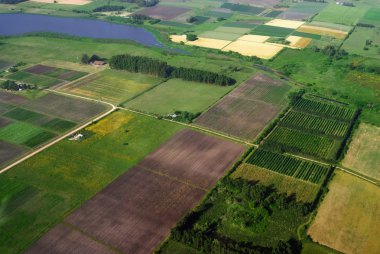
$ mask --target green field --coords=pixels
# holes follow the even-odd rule
[[[336,3],[331,3],[318,14],[314,19],[315,21],[319,21],[328,22],[346,25],[354,25],[361,19],[368,9],[368,7],[366,6],[360,6],[350,7],[338,5],[334,4]]]
[[[202,37],[214,39],[225,40],[233,41],[237,39],[242,36],[240,34],[230,33],[221,32],[215,31],[206,31],[208,32],[204,32],[198,35],[198,37]]]
[[[360,21],[361,22],[368,24],[372,24],[378,26],[380,25],[380,8],[375,6],[375,7],[370,8],[365,14]]]
[[[356,27],[355,29],[345,41],[342,48],[349,52],[349,53],[354,54],[380,59],[380,53],[379,49],[380,45],[380,28],[376,28]]]
[[[151,118],[120,111],[87,128],[87,133],[93,133],[81,142],[65,140],[22,163],[4,174],[0,174],[0,191],[5,208],[0,216],[1,221],[0,228],[0,252],[5,254],[22,252],[50,228],[61,220],[69,212],[78,207],[85,201],[91,197],[161,144],[181,128],[177,125],[163,121],[158,121]]]
[[[64,132],[76,126],[76,123],[69,121],[64,120],[57,118],[55,118],[41,125],[41,126],[48,129],[59,132]]]
[[[294,31],[294,29],[278,27],[265,25],[259,25],[261,26],[257,26],[250,34],[263,35],[274,37],[285,37]]]
[[[36,112],[35,112],[20,108],[16,108],[12,110],[3,115],[9,118],[21,121],[30,122],[31,122],[35,121],[44,117],[45,116]]]
[[[327,5],[325,3],[315,2],[308,2],[304,1],[306,2],[301,2],[291,5],[289,9],[286,11],[293,12],[297,12],[311,14],[315,14],[319,12],[324,9]]]
[[[251,23],[235,22],[226,22],[228,23],[224,23],[223,26],[228,27],[244,28],[248,28],[251,29],[257,26],[256,24]]]
[[[0,140],[8,141],[17,144],[25,144],[31,139],[43,133],[43,130],[28,124],[20,122],[17,122],[10,124],[0,129]]]
[[[160,83],[163,79],[148,75],[108,69],[97,73],[84,79],[80,80],[58,89],[75,94],[96,99],[98,99],[117,104],[121,103],[135,96],[149,88]]]
[[[15,73],[7,76],[5,77],[12,80],[14,80],[19,81],[38,86],[43,88],[52,86],[60,83],[63,82],[57,79],[46,76],[33,74],[27,72],[19,71]]]
[[[234,14],[232,13],[219,12],[215,11],[211,11],[207,12],[203,15],[217,18],[226,18],[226,19],[231,17]]]
[[[296,179],[296,178],[277,173],[273,171],[265,169],[247,163],[243,163],[231,176],[233,178],[240,178],[255,182],[256,181],[263,185],[268,186],[272,186],[280,192],[286,193],[288,195],[294,195],[297,201],[308,203],[313,203],[319,191],[320,186],[312,183]]]
[[[177,79],[172,79],[160,85],[125,104],[126,107],[156,114],[163,115],[171,114],[178,110],[196,113],[201,112],[205,110],[234,87],[224,87],[201,83],[185,81]]]

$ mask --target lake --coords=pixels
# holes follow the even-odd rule
[[[124,24],[118,24],[110,23],[105,21],[89,19],[60,17],[44,15],[28,14],[23,14],[0,14],[0,35],[7,36],[23,35],[23,34],[39,32],[47,32],[64,34],[74,36],[104,39],[124,39],[131,40],[146,46],[164,47],[154,36],[154,35],[145,29]]]

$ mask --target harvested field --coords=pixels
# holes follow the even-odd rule
[[[21,147],[14,144],[9,143],[2,141],[0,141],[0,166],[5,165],[6,162],[14,159],[20,155],[25,151],[25,149]]]
[[[190,8],[177,7],[167,6],[156,6],[152,7],[148,7],[136,13],[144,15],[154,18],[164,20],[170,20],[175,18],[191,10]]]
[[[225,47],[232,42],[228,40],[213,39],[200,37],[195,41],[190,41],[186,42],[187,45],[203,47],[217,49],[221,49]]]
[[[183,42],[187,42],[187,36],[185,35],[170,35],[170,38],[172,42],[178,43]]]
[[[23,71],[28,72],[35,74],[44,74],[54,70],[56,68],[54,67],[47,66],[45,65],[38,64],[36,65],[35,65],[29,68],[23,70]]]
[[[379,171],[380,159],[379,153],[380,149],[380,128],[378,127],[362,123],[356,131],[347,153],[342,163],[345,166],[360,173],[364,174],[368,176],[376,179],[380,181],[380,169]]]
[[[232,135],[250,140],[253,140],[278,113],[286,102],[286,95],[291,87],[283,83],[266,75],[258,74],[234,90],[206,112],[196,119],[196,124]]]
[[[60,224],[54,228],[47,234],[43,237],[33,246],[24,253],[27,254],[51,254],[53,249],[55,253],[62,253],[99,254],[114,254],[115,252],[107,247],[88,237],[76,230],[72,227],[64,224]]]
[[[241,36],[238,40],[242,41],[255,42],[262,42],[260,43],[264,42],[270,38],[269,36],[257,35],[245,35]]]
[[[358,253],[375,254],[380,252],[380,242],[378,238],[380,234],[380,229],[379,225],[380,219],[380,208],[379,203],[380,195],[380,191],[379,187],[349,174],[339,171],[337,171],[332,181],[329,185],[329,191],[323,201],[313,222],[309,228],[308,233],[314,241],[347,254],[354,254]]]
[[[256,56],[260,58],[266,59],[270,59],[280,52],[284,47],[283,46],[263,43],[246,41],[242,40],[237,40],[228,45],[221,50],[226,51],[233,51],[245,56]]]
[[[0,102],[2,102],[6,104],[20,105],[28,101],[28,99],[22,96],[11,93],[10,92],[0,91]]]
[[[269,25],[261,25],[259,26],[258,26],[251,32],[252,34],[269,36],[274,37],[285,37],[290,34],[294,31],[294,29],[282,27],[275,26]]]
[[[3,127],[4,127],[10,124],[12,121],[8,119],[0,117],[0,128]]]
[[[307,33],[320,35],[325,36],[330,36],[339,39],[344,39],[347,35],[348,34],[347,32],[329,28],[313,26],[309,25],[302,25],[301,27],[297,29],[297,31]]]
[[[51,0],[32,0],[32,2],[43,3],[60,4],[77,5],[83,5],[91,3],[91,1],[87,0],[55,0],[57,1]]]
[[[305,23],[301,21],[288,20],[280,19],[274,19],[266,23],[265,24],[265,25],[270,26],[281,27],[285,28],[296,29]]]
[[[286,11],[277,16],[277,18],[278,18],[290,20],[305,20],[311,17],[312,15],[313,14],[298,12],[290,11]]]
[[[227,169],[232,166],[237,157],[245,150],[244,146],[223,140],[197,132],[188,130],[184,130],[177,134],[153,153],[146,157],[139,165],[141,167],[154,170],[166,175],[169,175],[181,181],[201,187],[206,189],[212,187],[219,178],[224,175]]]
[[[151,87],[162,82],[163,79],[152,76],[139,73],[133,73],[125,71],[112,70],[108,69],[89,76],[85,78],[69,84],[67,85],[61,86],[57,89],[67,92],[90,98],[98,99],[112,103],[119,104],[129,99]]]
[[[82,72],[65,69],[48,66],[46,65],[39,64],[23,70],[25,72],[35,74],[48,76],[54,78],[60,79],[61,80],[72,81],[81,77],[87,74],[86,72]]]
[[[295,195],[296,199],[302,202],[310,203],[314,202],[319,190],[319,185],[308,182],[303,181],[265,169],[255,166],[250,164],[244,163],[230,176],[233,178],[240,178],[252,181],[259,181],[259,183],[268,186],[273,186],[280,192],[286,193],[288,195]]]
[[[232,41],[237,39],[238,37],[239,39],[240,34],[230,33],[214,31],[208,31],[199,35],[199,37],[206,38],[216,39],[221,40],[225,40]]]
[[[88,201],[80,208],[67,217],[63,223],[57,226],[31,248],[29,253],[39,253],[40,248],[44,250],[49,247],[54,249],[60,246],[70,247],[71,238],[64,237],[53,246],[49,239],[55,240],[64,225],[69,225],[93,239],[97,239],[101,243],[105,243],[114,250],[125,253],[151,253],[161,241],[165,239],[176,222],[197,204],[205,193],[204,187],[210,188],[243,152],[246,147],[190,130],[183,130],[177,134],[137,165],[105,188]]]
[[[39,112],[56,116],[60,118],[76,122],[81,122],[93,117],[99,114],[107,109],[105,105],[86,100],[83,100],[70,97],[63,96],[51,93],[50,93],[32,101],[27,104],[27,107],[38,112]]]
[[[287,37],[286,40],[290,42],[289,46],[298,48],[302,48],[300,49],[307,47],[309,43],[310,43],[312,39],[308,38],[301,37],[292,35]]]

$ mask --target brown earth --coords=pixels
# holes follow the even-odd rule
[[[6,163],[8,161],[15,159],[15,158],[23,153],[25,149],[16,145],[2,141],[0,141],[0,165],[2,165]]]
[[[44,65],[36,64],[38,65],[35,65],[29,68],[23,70],[23,71],[35,74],[43,74],[54,70],[55,69],[57,68],[53,67],[52,67]]]
[[[182,14],[183,14],[191,10],[192,9],[180,7],[162,6],[156,6],[152,7],[148,7],[136,13],[144,15],[154,18],[164,20],[170,20],[175,18]]]
[[[205,134],[185,129],[173,137],[145,159],[139,164],[120,177],[67,217],[62,224],[58,225],[38,241],[27,253],[43,253],[47,250],[51,251],[46,253],[89,253],[100,248],[92,239],[108,248],[102,252],[93,253],[109,253],[109,250],[114,250],[120,253],[144,254],[153,252],[156,247],[167,237],[172,227],[190,210],[199,202],[206,192],[202,187],[210,187],[231,165],[244,150],[244,146],[235,144],[215,137],[210,137]],[[84,246],[72,242],[79,241],[81,237],[85,240]],[[68,226],[76,232],[69,231],[63,227]],[[86,236],[79,236],[79,232]]]
[[[214,137],[205,135],[198,132],[187,130],[183,130],[177,134],[158,149],[145,158],[139,165],[144,168],[152,169],[180,180],[206,189],[212,187],[219,178],[224,175],[227,169],[231,167],[236,158],[246,150],[244,146]]]
[[[0,117],[0,128],[3,127],[4,127],[10,124],[12,121],[6,118],[4,118]]]
[[[28,99],[22,96],[7,92],[1,91],[0,92],[0,102],[12,104],[16,105],[20,105],[28,101]]]
[[[99,114],[107,109],[104,105],[86,100],[78,99],[50,93],[46,95],[38,98],[34,100],[27,104],[27,107],[33,110],[43,113],[53,115],[58,117],[76,122],[82,122],[95,116]]]
[[[258,74],[234,90],[206,112],[196,119],[195,123],[224,133],[249,140],[253,140],[264,128],[281,110],[281,103],[275,102],[267,102],[266,96],[273,88],[280,87],[282,83],[278,80],[274,79],[269,76],[262,74]]]

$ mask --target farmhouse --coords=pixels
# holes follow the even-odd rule
[[[106,62],[101,60],[96,60],[92,62],[91,61],[91,65],[96,66],[102,66],[106,64]]]

